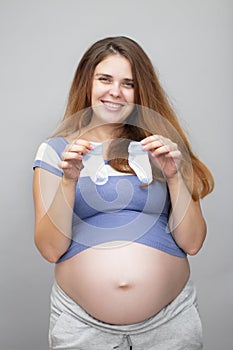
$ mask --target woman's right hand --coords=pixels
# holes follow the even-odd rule
[[[64,173],[63,178],[67,180],[71,180],[72,181],[77,182],[80,174],[80,172],[83,167],[82,161],[83,157],[83,154],[88,154],[90,150],[94,148],[92,144],[89,141],[81,139],[78,139],[73,142],[67,145],[65,149],[62,154],[62,159],[60,164],[60,168],[62,169]]]

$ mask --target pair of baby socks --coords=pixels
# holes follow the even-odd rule
[[[108,174],[103,157],[103,144],[101,143],[92,142],[94,149],[89,152],[89,153],[84,155],[83,160],[83,165],[86,169],[91,179],[95,184],[100,185],[105,184],[108,180]],[[128,157],[128,161],[130,166],[135,172],[138,178],[142,183],[149,184],[152,180],[152,173],[151,166],[149,161],[148,152],[142,149],[140,142],[135,141],[131,141],[128,147],[129,156]]]

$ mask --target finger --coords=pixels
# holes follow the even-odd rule
[[[62,160],[63,161],[60,161],[58,165],[59,165],[59,166],[62,170],[71,169],[72,168],[72,164],[70,162]]]
[[[91,149],[90,149],[85,146],[80,144],[76,145],[77,144],[71,144],[66,147],[65,152],[70,152],[82,154],[86,154],[90,152]]]
[[[141,141],[141,142],[143,149],[148,150],[156,149],[157,148],[164,145],[170,145],[172,149],[178,148],[176,144],[169,139],[164,137],[161,135],[154,135],[150,136]]]
[[[74,141],[66,146],[65,151],[72,152],[76,152],[81,154],[85,154],[90,153],[88,152],[94,148],[94,147],[89,141],[81,139],[78,139]]]
[[[94,148],[94,147],[91,142],[88,141],[83,139],[78,139],[76,140],[72,143],[73,145],[82,146],[90,150]]]
[[[160,140],[161,136],[162,135],[153,135],[149,136],[139,142],[143,145],[145,145],[151,142]]]
[[[75,162],[71,160],[71,161],[62,160],[61,162],[60,160],[59,166],[62,170],[66,170],[70,169],[75,168],[80,171],[82,170],[83,166],[82,162]]]
[[[176,151],[172,151],[166,154],[166,157],[170,157],[176,159],[181,159],[182,156],[180,151],[178,150],[174,150]]]
[[[178,150],[178,145],[170,139],[160,135],[159,134],[157,139],[162,143],[160,144],[166,145],[168,145],[172,148],[170,149],[175,149],[177,148]]]
[[[156,148],[152,151],[151,152],[152,154],[156,156],[168,154],[172,152],[174,152],[178,151],[177,146],[176,144],[173,143],[169,144],[161,145],[161,146]]]
[[[182,159],[182,156],[180,151],[175,151],[171,152],[165,155],[166,159],[170,159],[173,163],[173,165],[174,163],[177,170],[180,168],[180,167]]]
[[[160,147],[164,145],[164,143],[159,139],[155,140],[151,139],[153,140],[146,144],[141,145],[143,146],[141,147],[145,150],[155,150],[155,149]]]
[[[156,134],[149,136],[139,142],[141,142],[141,144],[145,144],[155,141],[160,141],[164,143],[168,143],[173,142],[170,139],[163,136],[159,134]]]
[[[74,165],[78,171],[81,171],[84,167],[82,162],[78,163],[80,164],[76,163]]]
[[[65,161],[70,161],[72,160],[81,161],[83,157],[81,153],[81,152],[66,151],[62,153],[62,160]]]

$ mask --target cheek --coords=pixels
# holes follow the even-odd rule
[[[92,89],[92,99],[96,99],[100,97],[105,94],[107,89],[106,88],[104,85],[96,83],[94,83]]]
[[[128,102],[130,103],[134,103],[135,99],[135,95],[134,90],[129,90],[127,93],[126,97]]]

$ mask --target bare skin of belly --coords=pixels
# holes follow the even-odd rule
[[[147,319],[157,313],[174,299],[181,291],[185,285],[189,277],[190,271],[189,264],[187,259],[173,256],[153,248],[141,244],[129,242],[112,242],[110,243],[90,248],[61,263],[57,264],[55,268],[55,277],[58,284],[66,294],[84,309],[89,314],[93,317],[103,322],[120,325],[137,323]]]

